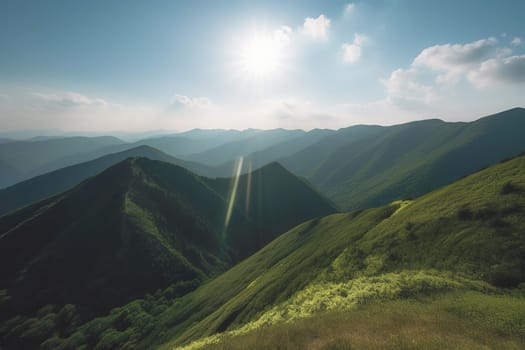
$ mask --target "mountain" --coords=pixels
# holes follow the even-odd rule
[[[0,185],[1,188],[31,177],[30,173],[44,164],[74,153],[92,151],[106,146],[120,144],[124,142],[114,137],[69,137],[67,138],[55,138],[33,141],[17,141],[0,144],[0,162],[13,169],[16,173],[17,177],[8,181],[4,180]]]
[[[33,170],[30,177],[56,170],[61,168],[88,161],[110,154],[122,152],[140,146],[147,146],[155,148],[172,156],[179,158],[194,153],[203,152],[226,143],[248,138],[259,130],[247,130],[243,131],[231,130],[205,130],[196,129],[185,132],[176,134],[153,137],[133,142],[107,146],[94,150],[69,154],[65,156],[46,163]],[[226,172],[219,172],[207,166],[193,169],[203,176],[213,176],[220,175],[227,176],[231,175],[231,168]]]
[[[21,176],[19,172],[10,165],[5,162],[1,160],[0,161],[0,188],[1,188],[6,184],[8,184],[16,182],[20,177]]]
[[[208,173],[213,170],[208,170],[206,166],[190,162],[179,160],[149,146],[140,146],[117,153],[104,156],[94,160],[59,169],[21,182],[9,187],[0,190],[0,215],[10,211],[57,194],[77,185],[84,180],[99,173],[117,163],[131,157],[144,157],[154,160],[158,160],[181,166],[198,173]]]
[[[341,130],[279,162],[294,173],[305,177],[343,208],[349,210],[377,206],[402,198],[413,198],[440,187],[482,168],[525,151],[525,108],[516,108],[467,123],[448,123],[436,119],[419,121],[387,127],[373,126],[356,126]]]
[[[252,206],[270,214],[266,216],[245,216],[243,208],[215,190],[208,179],[202,178],[179,166],[143,158],[130,158],[111,167],[96,176],[65,192],[4,216],[0,218],[0,305],[2,321],[18,316],[42,314],[47,310],[69,306],[80,323],[107,312],[112,308],[160,289],[170,287],[172,296],[180,296],[209,278],[251,254],[282,232],[272,228],[291,227],[306,219],[335,212],[334,208],[312,189],[283,168],[273,164],[252,174],[253,184],[272,183],[283,190],[273,199],[254,190],[251,196]],[[6,335],[9,340],[0,344],[8,348],[31,347],[17,343],[19,337],[11,338]],[[283,208],[274,203],[285,202],[287,208],[304,208],[288,210],[288,214],[274,212]],[[264,208],[267,203],[276,208]],[[225,219],[227,213],[229,218],[225,226]]]
[[[266,149],[272,146],[304,135],[306,131],[298,130],[272,129],[274,130],[254,130],[250,137],[222,144],[216,147],[200,153],[191,154],[184,157],[187,160],[212,166],[218,166],[224,163],[232,162],[242,156],[248,155],[252,153]]]
[[[409,333],[398,333],[400,344],[446,347],[465,342],[465,348],[489,346],[491,339],[497,347],[507,343],[510,348],[523,347],[523,328],[508,326],[521,324],[525,319],[525,305],[519,287],[525,280],[525,195],[525,156],[521,156],[476,173],[414,200],[398,201],[382,207],[328,216],[307,221],[281,235],[259,251],[221,275],[181,298],[171,299],[164,294],[136,301],[102,318],[88,322],[69,337],[56,336],[45,342],[43,348],[64,349],[90,344],[99,347],[152,348],[164,343],[160,348],[173,349],[198,339],[190,348],[250,348],[249,342],[262,344],[254,348],[274,348],[285,342],[290,349],[299,349],[335,340],[330,329],[338,329],[345,349],[351,346],[343,340],[355,334],[363,334],[362,346],[373,346],[376,335],[387,343],[371,348],[384,348],[392,339],[392,332],[406,326]],[[354,316],[372,329],[363,328],[351,321]],[[437,318],[434,322],[426,317],[435,313]],[[279,332],[283,329],[291,331],[286,337]],[[427,339],[424,335],[427,330],[432,336]],[[303,327],[302,333],[296,334],[298,327]],[[123,318],[125,326],[118,325]],[[457,337],[448,339],[449,333]]]

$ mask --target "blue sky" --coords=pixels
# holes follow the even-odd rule
[[[411,120],[435,117],[450,121],[469,120],[508,108],[525,105],[525,28],[523,21],[525,1],[414,1],[393,0],[352,2],[338,1],[25,1],[0,0],[0,122],[3,130],[57,128],[69,131],[94,131],[211,128],[336,128],[357,124],[393,124]]]

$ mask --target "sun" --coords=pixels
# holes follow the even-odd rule
[[[285,48],[285,42],[283,42],[283,36],[276,32],[272,33],[256,33],[247,38],[240,46],[239,53],[239,64],[243,74],[250,78],[259,79],[266,79],[274,75],[282,68],[283,62],[283,52]]]

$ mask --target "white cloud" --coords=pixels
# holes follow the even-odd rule
[[[477,87],[488,87],[498,83],[505,83],[509,84],[525,83],[525,55],[521,55],[517,56],[513,56],[502,58],[494,58],[483,62],[478,69],[470,71],[467,78]]]
[[[346,63],[352,63],[356,62],[360,59],[362,52],[362,51],[361,47],[355,44],[351,44],[345,43],[342,45],[343,53],[343,61]]]
[[[352,15],[354,13],[356,6],[354,3],[349,3],[344,6],[344,15],[348,17]]]
[[[446,70],[479,63],[495,53],[497,40],[493,38],[488,38],[465,44],[453,44],[436,45],[425,49],[414,59],[413,64],[415,66],[425,67],[436,70]]]
[[[343,57],[343,62],[348,63],[355,63],[361,58],[362,54],[362,46],[369,40],[367,36],[363,34],[355,33],[353,43],[342,43]]]
[[[102,99],[89,97],[85,95],[74,92],[62,92],[60,93],[33,93],[33,95],[51,107],[62,108],[72,108],[94,106],[98,106],[100,107],[109,105],[106,101]]]
[[[303,27],[300,29],[302,34],[316,40],[323,40],[328,38],[331,21],[325,15],[321,14],[319,17],[315,18],[307,17],[304,21]]]
[[[511,42],[512,45],[516,46],[520,46],[523,42],[521,38],[517,37],[515,37]]]
[[[174,94],[171,100],[171,106],[175,108],[199,109],[204,109],[212,107],[213,103],[209,98],[205,97],[191,97],[183,95],[178,94]]]
[[[387,90],[387,100],[392,103],[407,109],[416,109],[437,100],[437,96],[432,86],[422,83],[420,78],[420,74],[418,70],[414,68],[410,68],[408,69],[398,69],[392,72],[389,78],[383,81],[383,83]]]
[[[407,69],[398,69],[393,71],[389,78],[383,81],[387,94],[388,101],[404,109],[430,107],[438,109],[438,101],[449,101],[462,95],[472,95],[467,85],[487,90],[484,94],[506,86],[506,91],[516,96],[511,86],[520,83],[525,83],[525,55],[517,56],[511,56],[512,52],[509,48],[499,47],[496,39],[488,38],[465,44],[448,44],[432,46],[421,51]]]

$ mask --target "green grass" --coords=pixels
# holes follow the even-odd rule
[[[499,295],[488,295],[477,292],[451,292],[417,299],[402,299],[372,302],[368,304],[360,304],[350,311],[333,311],[316,314],[315,316],[288,323],[261,328],[241,335],[219,337],[200,347],[198,343],[181,349],[187,350],[202,349],[214,350],[269,349],[290,350],[309,349],[332,350],[375,349],[522,349],[525,344],[525,298],[521,296]]]

